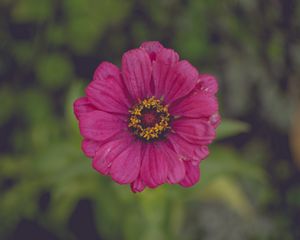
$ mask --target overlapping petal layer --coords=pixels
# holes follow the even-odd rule
[[[79,122],[80,133],[84,138],[82,142],[82,151],[89,157],[93,159],[92,167],[102,174],[110,176],[113,180],[120,184],[130,184],[132,192],[142,192],[146,187],[154,188],[165,183],[174,184],[179,184],[185,187],[190,187],[197,183],[200,177],[199,163],[209,155],[208,145],[215,139],[215,130],[220,122],[220,116],[218,112],[218,103],[215,95],[218,89],[217,80],[211,75],[198,73],[197,69],[185,60],[180,60],[178,55],[174,50],[165,48],[158,42],[144,42],[139,49],[130,50],[123,55],[121,69],[111,63],[105,62],[101,63],[95,72],[93,80],[86,89],[86,97],[79,98],[74,103],[74,112]],[[165,106],[171,117],[166,134],[154,141],[144,141],[134,135],[128,125],[129,112],[142,101],[152,97],[158,100]],[[131,119],[131,124],[140,119]],[[139,116],[140,112],[135,112],[135,116]]]

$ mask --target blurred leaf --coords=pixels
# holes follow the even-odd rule
[[[5,86],[0,88],[0,102],[4,103],[6,104],[2,104],[0,114],[0,126],[6,122],[12,115],[15,111],[15,105],[16,99],[13,92],[9,87]]]
[[[73,139],[81,139],[79,132],[78,126],[78,122],[75,116],[73,109],[73,104],[76,99],[84,95],[83,84],[85,82],[87,82],[83,79],[78,79],[78,81],[75,80],[73,84],[71,86],[67,94],[66,98],[65,109],[66,123],[70,130],[72,135],[74,135]]]
[[[64,42],[65,44],[65,38],[66,38],[65,34],[65,30],[63,26],[61,25],[56,25],[52,24],[54,25],[50,25],[47,30],[47,39],[51,45],[58,46],[63,45]]]
[[[36,124],[41,122],[42,121],[48,121],[49,118],[53,118],[52,115],[52,109],[53,107],[48,96],[40,89],[36,88],[32,88],[26,91],[22,91],[22,97],[20,100],[19,106],[21,106],[20,110],[25,119],[27,119],[30,124]]]
[[[48,88],[53,89],[57,89],[63,86],[68,82],[70,81],[73,76],[73,66],[70,60],[65,55],[58,53],[50,53],[52,54],[42,56],[40,60],[38,62],[36,71],[38,80],[45,86]]]
[[[7,231],[12,227],[17,224],[17,223],[21,218],[25,218],[29,219],[33,217],[33,216],[37,211],[38,205],[36,204],[38,199],[38,194],[40,182],[31,180],[27,178],[27,179],[23,178],[21,182],[20,182],[4,193],[1,193],[0,204],[1,208],[0,215],[1,224],[0,225],[0,236]],[[5,221],[1,220],[5,219]]]
[[[145,217],[147,228],[144,228],[143,239],[147,240],[156,239],[161,240],[166,239],[165,232],[163,229],[166,218],[166,207],[167,201],[166,192],[162,187],[156,191],[146,190],[143,194],[139,196],[139,200]]]
[[[13,52],[14,52],[15,57],[20,64],[20,65],[24,66],[31,66],[32,62],[34,58],[35,51],[34,50],[34,45],[32,42],[26,41],[18,41],[18,42],[14,44]]]
[[[20,1],[16,1],[11,13],[14,20],[21,23],[26,22],[41,22],[51,17],[53,13],[53,9],[52,4],[54,3],[50,0],[18,0]]]
[[[202,175],[200,185],[205,185],[215,178],[221,176],[233,176],[241,178],[244,178],[258,182],[261,184],[266,181],[266,174],[262,168],[258,165],[256,163],[242,158],[242,156],[232,148],[228,146],[219,146],[215,148],[211,147],[210,150],[210,154],[208,158],[201,162],[200,166]]]
[[[250,126],[246,123],[239,121],[235,120],[223,119],[221,123],[217,129],[217,139],[221,139],[234,136],[239,134],[247,132],[250,130]]]
[[[236,211],[241,215],[245,217],[249,217],[253,216],[254,212],[253,206],[250,203],[245,193],[242,189],[242,186],[237,183],[236,181],[229,177],[221,176],[216,178],[205,187],[201,192],[201,199],[206,200],[212,201],[213,200],[218,201],[222,201]]]
[[[114,24],[121,22],[123,18],[127,15],[131,2],[132,1],[112,0],[106,0],[98,1],[88,0],[84,1],[78,0],[67,0],[63,2],[67,17],[66,34],[68,43],[76,53],[82,54],[89,53],[93,49],[106,28]]]

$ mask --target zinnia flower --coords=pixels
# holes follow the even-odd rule
[[[215,137],[215,129],[221,120],[218,111],[218,103],[215,96],[218,86],[214,77],[207,74],[200,74],[187,60],[179,60],[179,56],[174,50],[165,48],[158,42],[144,42],[140,48],[130,50],[123,55],[121,69],[108,62],[102,62],[95,71],[93,81],[86,87],[86,96],[78,99],[74,102],[74,111],[79,123],[80,132],[83,137],[82,150],[89,157],[93,159],[92,167],[102,174],[111,176],[113,180],[120,184],[130,184],[133,192],[143,191],[145,187],[154,188],[164,183],[173,184],[179,184],[187,188],[198,182],[200,174],[199,163],[210,154],[207,146]]]

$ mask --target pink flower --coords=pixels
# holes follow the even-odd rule
[[[93,80],[86,89],[86,96],[78,99],[74,102],[74,111],[79,123],[80,132],[84,139],[82,143],[82,151],[89,157],[93,159],[92,167],[102,174],[111,176],[113,180],[120,184],[130,184],[133,192],[141,192],[145,187],[154,188],[164,183],[179,184],[187,188],[198,182],[200,174],[199,163],[210,154],[207,146],[215,137],[215,129],[221,120],[218,111],[218,103],[215,95],[218,89],[217,82],[213,76],[206,74],[200,74],[187,60],[179,60],[179,56],[174,50],[165,48],[158,42],[144,42],[139,49],[131,49],[123,55],[121,69],[110,63],[104,62],[99,65],[94,74]]]

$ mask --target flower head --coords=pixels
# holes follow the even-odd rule
[[[180,60],[178,54],[171,49],[164,48],[159,42],[144,42],[139,49],[130,50],[123,55],[121,69],[110,63],[104,62],[99,65],[94,74],[93,80],[86,89],[86,96],[78,99],[74,102],[74,111],[79,123],[80,132],[83,137],[82,150],[89,157],[93,159],[93,167],[102,174],[111,176],[113,180],[121,184],[130,184],[133,192],[141,192],[145,187],[154,188],[164,183],[179,184],[185,187],[191,186],[198,182],[200,174],[199,163],[209,155],[208,146],[215,137],[215,129],[221,121],[218,112],[218,103],[215,95],[218,88],[215,78],[207,74],[200,74],[188,61]]]

